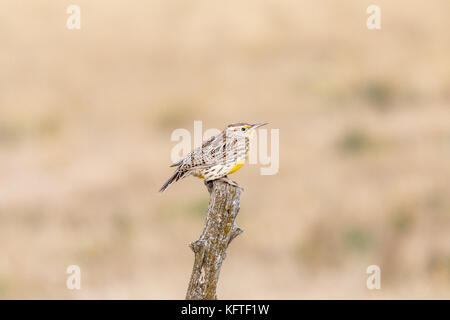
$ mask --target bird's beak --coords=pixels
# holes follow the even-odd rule
[[[256,123],[258,124],[253,124],[251,128],[249,129],[254,130],[257,128],[268,124],[269,123]]]

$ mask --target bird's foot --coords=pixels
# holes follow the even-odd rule
[[[244,189],[241,187],[234,181],[230,179],[226,176],[223,177],[216,180],[222,181],[232,186],[239,188],[243,191]]]

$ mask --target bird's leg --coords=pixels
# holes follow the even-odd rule
[[[233,181],[226,176],[223,177],[216,180],[222,181],[226,183],[228,183],[228,184],[241,189],[244,190],[243,188],[238,185],[235,181]]]

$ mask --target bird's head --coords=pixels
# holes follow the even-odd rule
[[[235,123],[227,126],[226,130],[228,135],[229,134],[234,136],[245,137],[250,137],[255,130],[255,129],[264,125],[269,124],[267,123],[258,123],[254,124],[242,123]]]

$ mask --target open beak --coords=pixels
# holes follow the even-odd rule
[[[255,130],[256,128],[269,124],[267,123],[256,123],[258,124],[253,124],[251,128],[251,130]]]

